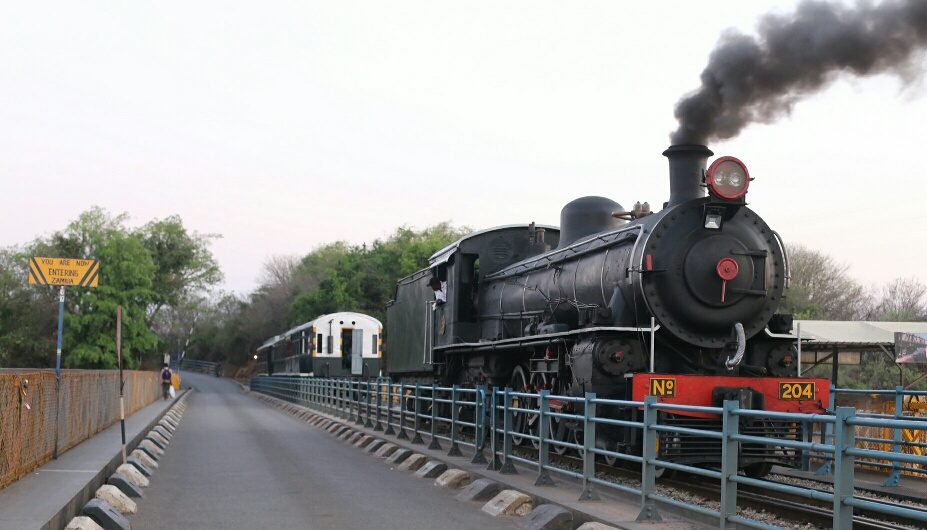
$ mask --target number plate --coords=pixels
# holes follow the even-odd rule
[[[815,382],[779,382],[779,400],[810,400],[815,398]]]
[[[676,396],[676,378],[654,378],[650,380],[650,395],[654,396],[667,397],[667,398]]]

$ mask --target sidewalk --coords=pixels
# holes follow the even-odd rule
[[[93,496],[95,492],[122,463],[120,422],[113,425],[37,469],[0,491],[0,530],[61,530],[72,519]],[[127,452],[131,451],[157,423],[176,400],[158,400],[126,419]]]

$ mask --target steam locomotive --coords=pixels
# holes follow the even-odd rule
[[[738,400],[742,408],[788,412],[823,413],[830,398],[828,381],[798,378],[791,316],[776,313],[789,280],[788,258],[781,237],[745,204],[751,178],[745,165],[735,157],[719,157],[706,169],[711,152],[705,145],[672,145],[663,154],[669,159],[670,197],[659,212],[644,203],[628,209],[604,197],[582,197],[562,208],[560,228],[530,224],[504,226],[472,233],[433,254],[428,267],[398,281],[394,300],[387,307],[389,349],[385,368],[394,381],[508,387],[521,391],[547,388],[552,394],[578,396],[594,391],[598,397],[640,401],[648,394],[665,403],[719,407],[726,398]],[[718,465],[721,453],[718,440],[681,433],[660,434],[660,459],[695,465]],[[789,449],[744,445],[739,466],[751,476],[764,476],[773,465],[796,465],[798,455]],[[801,426],[770,419],[743,421],[740,433],[802,439]],[[639,452],[640,436],[619,427],[599,429],[597,444],[615,451]],[[709,414],[679,413],[665,415],[660,421],[681,427],[720,430],[720,419]],[[565,440],[579,436],[581,426],[562,421],[552,425],[553,436]],[[519,417],[517,428],[527,433],[535,428],[526,414]],[[617,409],[604,413],[631,420],[638,411]],[[551,406],[568,412],[569,405],[552,402]]]

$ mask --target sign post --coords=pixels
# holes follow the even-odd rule
[[[33,257],[30,261],[29,268],[28,283],[34,285],[59,285],[59,310],[56,357],[56,409],[55,442],[53,459],[57,459],[60,410],[60,371],[62,350],[65,286],[97,287],[99,275],[99,260],[83,260],[64,258]]]
[[[121,427],[122,455],[123,464],[127,464],[127,457],[125,425],[124,398],[123,391],[124,387],[122,361],[121,358],[121,333],[122,317],[121,304],[117,308],[117,319],[116,344],[119,375],[120,416]]]

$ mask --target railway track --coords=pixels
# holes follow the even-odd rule
[[[756,512],[773,514],[783,521],[810,524],[820,528],[832,528],[834,517],[831,503],[791,494],[740,484],[738,488],[738,508],[747,508]],[[867,508],[854,508],[853,525],[854,530],[887,530],[924,528],[924,521],[906,517],[889,515]],[[720,502],[720,486],[718,482],[700,477],[685,475],[676,480],[663,481],[661,485],[692,494],[696,494],[714,502]],[[876,504],[918,511],[922,517],[927,518],[927,509],[913,504],[886,500],[881,498],[856,495],[855,498]]]
[[[738,484],[738,510],[748,509],[758,515],[750,519],[769,519],[762,514],[770,514],[775,517],[775,521],[763,520],[767,524],[779,525],[785,522],[797,524],[810,524],[817,528],[832,529],[834,515],[831,503],[801,496],[747,485]],[[879,505],[912,510],[919,513],[922,520],[896,515],[887,514],[868,508],[854,508],[853,530],[909,530],[927,527],[927,507],[916,504],[917,500],[906,496],[894,496],[882,494],[882,498],[866,494],[857,493],[854,498]],[[720,502],[720,482],[708,478],[684,473],[678,473],[675,479],[658,480],[661,495],[674,498],[680,493],[701,499],[714,510]],[[640,473],[632,470],[611,466],[601,462],[596,462],[596,476],[601,479],[640,486]],[[551,464],[571,471],[581,470],[582,459],[568,453],[560,455],[550,453]],[[537,450],[529,444],[516,447],[514,451],[518,457],[537,460]],[[771,482],[787,482],[797,480],[793,477],[771,475]],[[831,485],[824,481],[807,481],[819,484],[820,491],[829,490]]]

